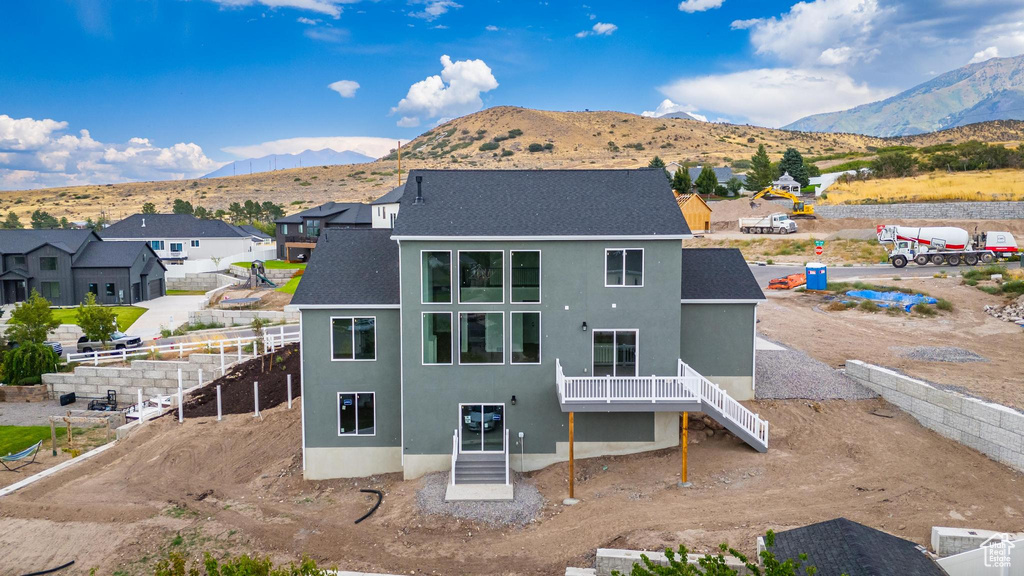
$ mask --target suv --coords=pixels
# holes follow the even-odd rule
[[[116,331],[111,335],[111,340],[105,343],[94,341],[89,341],[84,335],[79,339],[77,345],[77,351],[80,353],[89,353],[98,350],[116,350],[137,348],[141,346],[141,338],[136,336],[129,336],[120,331]]]

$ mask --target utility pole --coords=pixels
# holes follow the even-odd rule
[[[398,144],[397,152],[398,166],[397,170],[398,174],[398,186],[401,186],[401,142],[399,139]]]

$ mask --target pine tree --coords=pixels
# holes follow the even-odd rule
[[[794,148],[788,148],[784,154],[778,168],[778,176],[782,176],[783,174],[788,172],[791,177],[800,183],[801,187],[807,187],[809,184],[809,177],[802,155]]]
[[[650,160],[648,167],[651,168],[665,168],[665,162],[657,155]]]
[[[708,196],[715,194],[718,186],[717,178],[711,166],[705,164],[695,183],[698,193]]]
[[[156,214],[157,212],[156,208],[154,203],[150,202],[145,202],[142,207],[142,214]]]
[[[15,212],[12,211],[8,213],[6,220],[0,223],[0,228],[5,229],[20,229],[24,227],[20,220],[18,216]]]
[[[676,169],[676,171],[672,181],[672,188],[679,194],[685,194],[690,193],[693,186],[688,170],[681,167]]]
[[[769,186],[776,178],[771,161],[766,151],[765,147],[762,143],[758,148],[757,152],[751,157],[751,169],[747,175],[747,186],[749,190],[755,191],[759,191]]]

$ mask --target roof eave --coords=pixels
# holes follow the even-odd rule
[[[692,234],[667,234],[665,235],[548,235],[524,236],[474,236],[470,235],[444,236],[392,235],[390,239],[398,241],[526,241],[563,241],[584,240],[588,241],[603,240],[628,241],[655,240],[686,240],[694,238]]]

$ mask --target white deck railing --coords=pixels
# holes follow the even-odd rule
[[[68,353],[66,359],[68,363],[90,363],[94,365],[111,362],[125,362],[129,360],[150,356],[154,357],[168,355],[183,358],[185,353],[202,352],[214,354],[218,353],[224,358],[226,350],[229,355],[235,355],[238,361],[243,360],[243,348],[249,347],[257,338],[252,336],[192,342],[181,342],[170,344],[96,351],[84,353]],[[288,343],[299,342],[299,332],[284,334],[284,326],[281,326],[279,331],[266,333],[263,337],[260,346],[260,351],[273,351]]]

